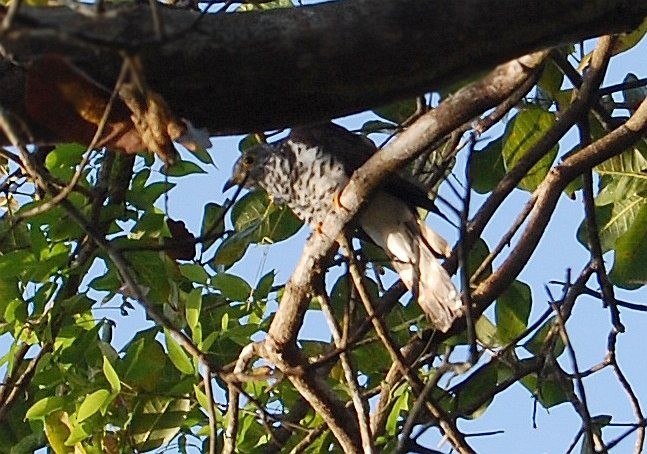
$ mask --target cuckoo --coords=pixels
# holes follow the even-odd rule
[[[232,176],[225,185],[225,191],[236,184],[247,188],[263,188],[275,203],[285,204],[303,221],[315,228],[321,224],[350,177],[377,150],[372,142],[333,123],[326,123],[314,126],[294,128],[287,138],[271,144],[263,144],[247,149],[235,163]],[[448,274],[437,260],[450,254],[450,246],[419,217],[416,206],[432,209],[433,205],[425,190],[410,180],[398,174],[389,174],[362,207],[353,223],[389,256],[394,268],[435,327],[443,332],[447,331],[461,312],[461,299]]]

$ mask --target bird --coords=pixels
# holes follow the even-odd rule
[[[321,226],[327,214],[339,201],[338,197],[352,175],[377,149],[370,139],[353,133],[332,122],[292,128],[288,137],[276,142],[259,144],[244,151],[234,164],[231,178],[224,185],[223,192],[236,185],[249,189],[263,189],[275,203],[287,205],[297,217],[315,229]],[[435,329],[447,332],[455,320],[461,316],[462,300],[447,271],[438,263],[440,258],[449,256],[451,249],[447,242],[420,218],[416,206],[436,210],[426,191],[413,181],[398,173],[392,173],[387,175],[360,210],[353,224],[388,255],[394,269],[411,292]]]

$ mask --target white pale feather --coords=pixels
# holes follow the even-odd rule
[[[365,207],[359,215],[359,222],[362,228],[376,244],[386,251],[392,260],[393,265],[404,283],[416,296],[420,305],[429,316],[436,327],[443,331],[448,331],[462,305],[461,299],[449,275],[437,260],[437,257],[448,255],[450,248],[446,241],[418,218],[416,213],[407,204],[385,192],[378,192]]]

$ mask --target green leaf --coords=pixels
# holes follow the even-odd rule
[[[505,343],[511,342],[526,330],[532,304],[530,287],[526,284],[519,281],[514,281],[497,299],[495,308],[495,312],[498,338]]]
[[[166,222],[166,216],[162,212],[146,211],[141,217],[131,231],[129,237],[133,239],[150,238],[159,238],[163,236],[170,236]]]
[[[193,330],[195,329],[199,322],[199,318],[202,306],[202,289],[198,288],[194,288],[189,294],[186,299],[185,306],[185,314],[188,326]]]
[[[497,336],[497,329],[495,325],[483,314],[475,323],[475,330],[476,338],[487,347],[494,348],[500,346],[501,343]]]
[[[201,265],[193,263],[183,263],[179,265],[179,269],[181,274],[192,282],[200,284],[206,284],[210,277],[205,268]]]
[[[254,291],[254,298],[257,300],[263,300],[267,298],[270,291],[271,291],[276,275],[276,271],[272,270],[260,278],[258,283]]]
[[[27,411],[25,415],[25,419],[36,419],[44,417],[59,409],[63,408],[66,402],[65,398],[61,396],[52,396],[41,399],[33,404]]]
[[[563,385],[558,379],[553,379],[551,375],[547,373],[538,378],[537,374],[533,373],[522,378],[520,381],[537,399],[540,404],[545,408],[550,408],[559,404],[569,401],[569,397],[573,392],[573,385],[572,380],[564,378],[568,389],[565,390]]]
[[[272,204],[264,191],[254,191],[247,194],[234,205],[231,216],[236,232],[225,239],[218,248],[212,261],[214,267],[231,265],[243,256],[248,246],[253,243],[273,243],[286,239],[298,231],[302,224],[288,208]]]
[[[601,178],[600,183],[601,189],[595,201],[596,205],[595,209],[599,235],[603,253],[616,248],[616,241],[623,235],[635,224],[637,216],[647,204],[647,180],[643,171],[647,166],[647,161],[644,157],[644,153],[647,152],[647,144],[643,141],[621,154],[603,163],[595,168]],[[577,238],[584,246],[588,248],[588,237],[585,220],[578,229]]]
[[[193,174],[198,174],[207,173],[200,166],[190,161],[186,161],[182,160],[175,163],[171,166],[165,169],[164,173],[170,177],[181,177]]]
[[[140,452],[152,450],[167,444],[177,435],[191,408],[191,401],[187,398],[182,398],[176,399],[168,397],[158,396],[153,396],[143,402],[134,413],[132,417],[132,423],[129,431],[136,448]]]
[[[81,404],[77,412],[76,419],[78,423],[82,422],[99,411],[104,404],[111,399],[111,392],[105,389],[100,389],[88,395],[87,395]]]
[[[9,302],[6,307],[4,311],[4,321],[10,324],[17,322],[21,324],[25,323],[28,315],[27,310],[27,304],[23,301],[19,299],[14,299]]]
[[[482,194],[490,192],[498,183],[505,174],[504,160],[502,155],[503,139],[504,138],[500,137],[489,142],[487,146],[481,150],[475,152],[471,155],[470,164],[470,171],[472,188],[478,193]]]
[[[10,252],[0,256],[0,275],[4,279],[15,277],[17,277],[26,270],[29,270],[36,261],[36,259],[30,250],[17,250],[16,251]]]
[[[250,244],[252,244],[256,234],[250,230],[242,232],[237,232],[227,237],[218,247],[212,259],[209,264],[215,269],[221,266],[227,267],[233,264],[242,258]]]
[[[209,203],[205,205],[201,230],[200,236],[204,238],[208,236],[209,238],[203,242],[203,250],[208,249],[214,242],[214,241],[222,236],[224,231],[224,217],[225,211],[222,205],[215,203]]]
[[[194,146],[193,149],[187,148],[187,150],[201,162],[205,164],[213,165],[214,163],[213,159],[207,149],[200,146]],[[202,134],[199,130],[197,134]],[[198,144],[193,144],[196,145]]]
[[[471,418],[475,418],[481,415],[487,408],[492,401],[493,397],[482,403],[484,394],[494,396],[498,379],[498,360],[491,360],[488,364],[480,368],[461,383],[451,388],[455,396],[452,403],[456,413]],[[475,406],[480,403],[479,407]]]
[[[165,193],[167,193],[177,185],[174,183],[163,181],[157,181],[159,182],[154,182],[143,188],[139,189],[135,189],[133,183],[133,189],[128,192],[128,201],[141,210],[150,210],[151,206]]]
[[[531,353],[535,355],[543,354],[542,352],[547,336],[552,329],[555,323],[555,317],[551,317],[540,328],[523,346]],[[559,335],[554,340],[553,354],[557,359],[563,352],[565,347]]]
[[[64,423],[63,419],[67,419],[67,414],[61,411],[59,411],[49,415],[45,418],[44,428],[47,439],[52,450],[56,454],[67,454],[69,451],[64,441],[69,437],[70,433],[68,426]]]
[[[191,360],[179,343],[174,339],[169,331],[165,328],[164,332],[169,358],[175,367],[182,373],[186,375],[194,375],[194,370],[193,365]]]
[[[518,113],[507,125],[503,144],[502,153],[506,170],[511,170],[556,122],[555,114],[539,108],[529,108]],[[559,151],[557,143],[546,154],[526,175],[521,181],[518,186],[522,189],[532,192],[546,176]]]
[[[385,428],[389,435],[395,435],[399,433],[398,422],[402,413],[409,410],[409,401],[410,395],[406,387],[407,386],[400,386],[394,393],[395,402],[394,403],[389,414]]]
[[[239,141],[238,148],[241,152],[260,144],[259,137],[257,134],[248,134]]]
[[[543,93],[550,95],[552,99],[560,93],[564,79],[564,75],[554,62],[555,61],[549,59],[544,66],[538,85],[541,89]]]
[[[614,264],[609,277],[618,286],[631,289],[644,285],[647,281],[647,243],[645,239],[647,235],[647,206],[643,206],[634,220],[627,230],[616,242],[616,248],[614,258]]]
[[[301,227],[302,223],[286,206],[280,206],[271,202],[264,191],[254,191],[247,194],[236,203],[232,209],[232,221],[237,231],[241,231],[252,229],[255,231],[255,242],[269,241],[274,243],[292,236]]]
[[[194,392],[197,401],[202,408],[206,410],[210,408],[211,406],[209,400],[206,395],[198,386],[194,384],[194,386],[193,384]]]
[[[67,180],[72,176],[74,172],[73,168],[80,162],[82,157],[88,148],[77,143],[66,143],[64,144],[59,144],[51,151],[47,155],[45,159],[45,167],[55,176],[62,179]]]
[[[641,24],[635,29],[629,33],[625,33],[618,35],[618,39],[614,44],[613,51],[613,55],[617,55],[630,49],[637,45],[647,33],[647,18],[645,18]]]
[[[475,283],[477,283],[488,277],[492,272],[492,266],[491,264],[486,267],[480,272],[479,276],[474,276],[474,275],[490,252],[486,242],[480,237],[474,244],[469,252],[468,261],[468,266],[470,279]]]
[[[109,383],[113,393],[118,394],[121,390],[121,382],[117,373],[110,362],[106,356],[103,356],[103,366],[102,368],[104,375]]]
[[[211,283],[214,288],[219,289],[224,296],[229,299],[235,301],[246,301],[252,293],[252,290],[249,284],[243,279],[238,276],[226,273],[219,273],[211,278]]]
[[[221,327],[221,332],[225,332],[228,330],[229,326],[229,315],[228,313],[224,313],[221,318],[221,324],[220,329]]]
[[[363,124],[361,129],[362,133],[366,135],[374,133],[381,133],[390,134],[396,131],[398,125],[393,123],[379,120],[369,120]]]
[[[131,386],[141,386],[144,390],[153,391],[159,382],[159,372],[164,369],[166,358],[166,354],[161,344],[149,335],[138,338],[126,347],[126,353],[118,368],[119,376],[122,377],[123,381]]]

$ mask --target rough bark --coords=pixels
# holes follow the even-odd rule
[[[163,37],[156,39],[151,11],[147,5],[128,5],[94,18],[63,8],[22,8],[8,31],[0,36],[0,44],[19,61],[28,61],[45,52],[71,56],[83,69],[109,87],[114,82],[119,66],[119,49],[141,55],[149,84],[165,98],[175,112],[216,134],[256,131],[307,123],[354,112],[443,87],[530,51],[608,33],[626,31],[637,25],[647,14],[647,3],[633,0],[557,0],[549,2],[526,0],[483,0],[439,1],[393,0],[385,3],[368,0],[346,0],[305,7],[238,14],[206,15],[197,22],[198,13],[159,7]],[[21,72],[12,67],[0,68],[1,104],[21,113]]]

